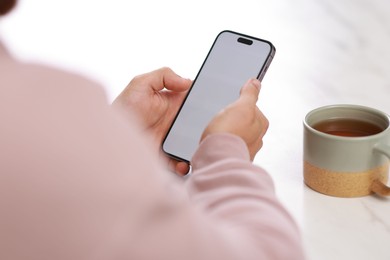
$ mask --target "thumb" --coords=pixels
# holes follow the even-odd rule
[[[163,79],[162,79],[164,87],[169,90],[177,92],[182,92],[186,91],[190,88],[192,84],[192,80],[183,78],[168,68],[162,68],[164,69],[159,69],[162,71],[163,75],[162,74]]]
[[[246,101],[244,102],[248,102],[256,104],[260,90],[260,81],[254,78],[249,80],[245,83],[245,85],[241,88],[240,95],[240,99]]]

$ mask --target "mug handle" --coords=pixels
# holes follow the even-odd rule
[[[390,196],[390,187],[389,187],[378,179],[377,179],[372,183],[371,190],[375,193],[382,196]],[[390,159],[390,146],[381,144],[380,144],[376,146],[375,145],[374,151],[378,152],[388,157],[389,161]]]

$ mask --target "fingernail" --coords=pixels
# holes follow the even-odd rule
[[[251,80],[251,84],[252,84],[258,89],[260,89],[260,81],[259,80],[254,78],[254,79]]]

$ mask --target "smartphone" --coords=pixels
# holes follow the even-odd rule
[[[162,150],[169,156],[180,161],[184,161],[189,163],[199,144],[202,133],[208,124],[215,115],[224,108],[238,99],[240,90],[247,80],[251,78],[256,78],[262,80],[275,54],[275,48],[271,42],[232,31],[221,31],[217,36],[191,87],[164,140],[162,146]]]

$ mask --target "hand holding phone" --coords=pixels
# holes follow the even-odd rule
[[[238,99],[241,88],[248,79],[253,78],[262,79],[267,69],[271,62],[275,52],[275,48],[270,42],[253,37],[230,31],[223,31],[217,37],[213,44],[180,109],[163,142],[163,151],[171,157],[181,161],[189,162],[198,146],[203,132],[206,127],[216,114]]]
[[[253,79],[251,79],[241,88],[239,99],[217,114],[208,125],[202,134],[201,141],[210,135],[217,133],[226,133],[233,134],[239,137],[241,137],[246,144],[248,148],[251,161],[252,161],[257,153],[261,148],[263,143],[262,140],[268,128],[269,124],[268,120],[259,109],[256,104],[260,90],[260,81]]]
[[[113,102],[112,106],[120,111],[129,121],[133,125],[135,115],[138,119],[143,131],[148,134],[151,139],[150,148],[155,152],[161,152],[161,144],[173,120],[185,97],[187,92],[192,84],[192,80],[182,78],[168,67],[164,67],[153,71],[139,75],[132,79],[127,86]],[[186,174],[189,169],[188,163],[182,162],[169,158],[166,162],[170,170],[180,175]]]

